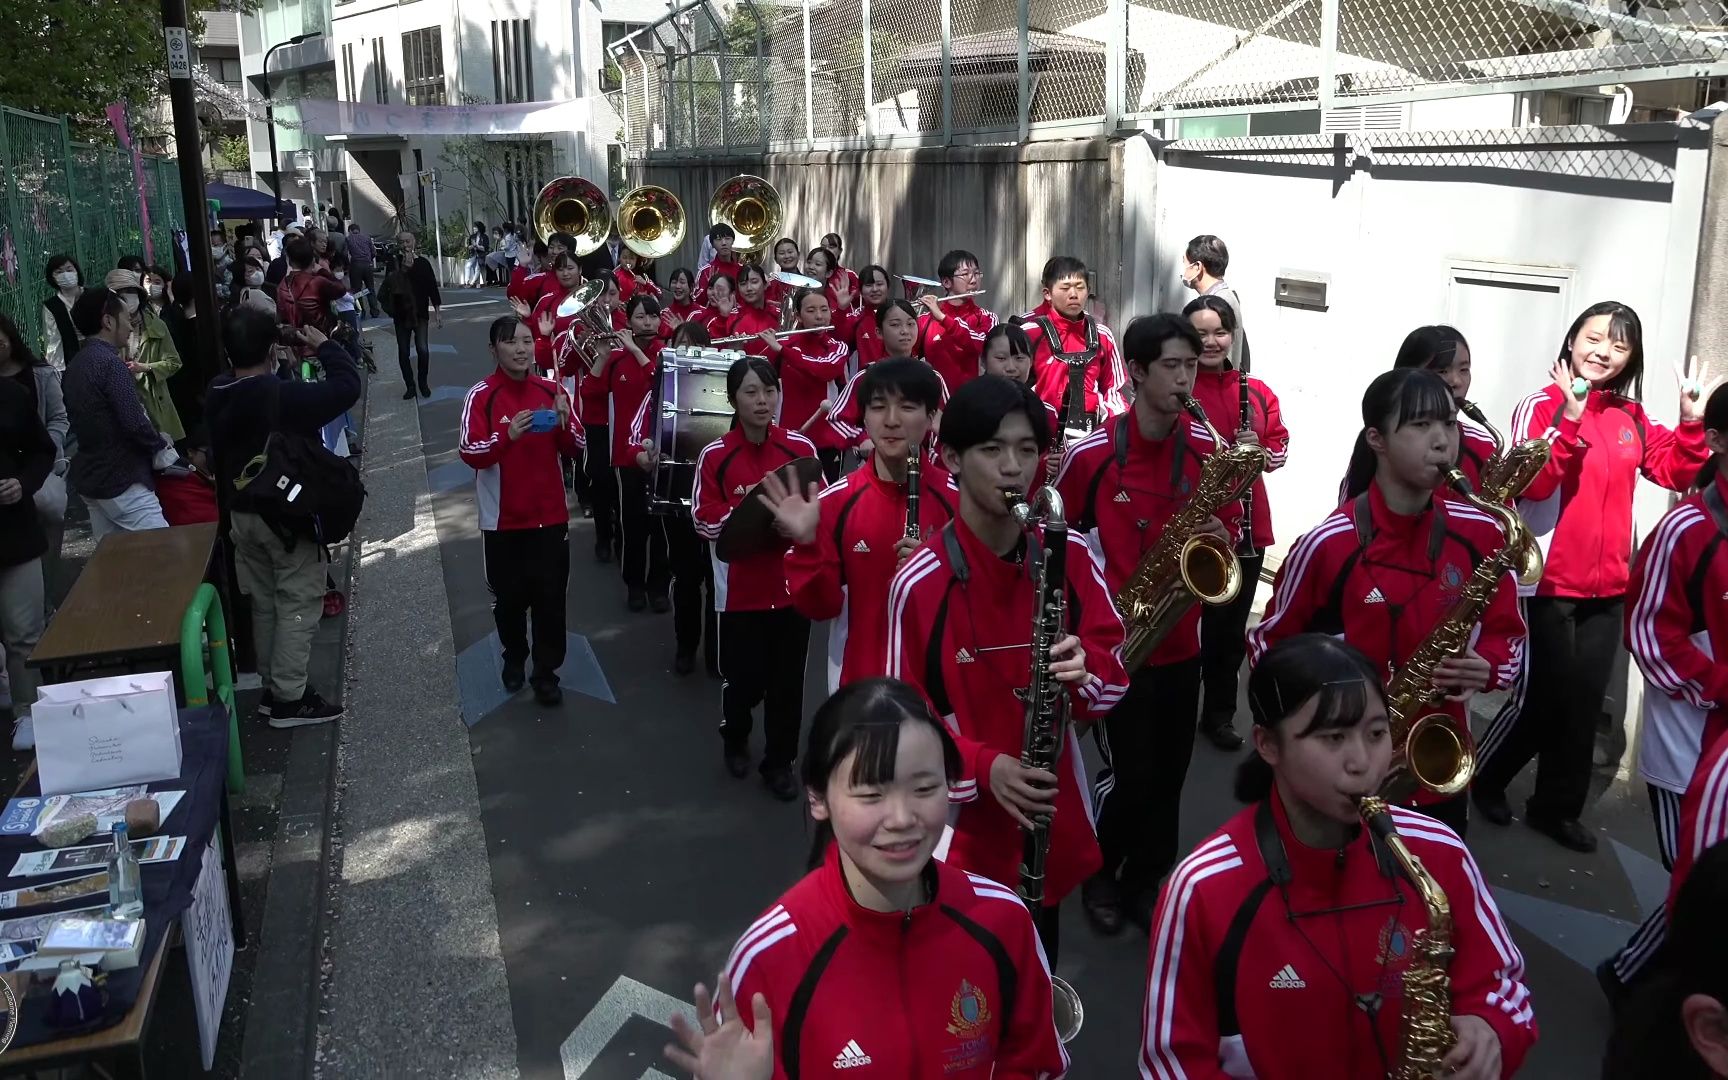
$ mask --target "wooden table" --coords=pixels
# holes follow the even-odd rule
[[[43,671],[43,682],[53,683],[93,674],[179,669],[182,622],[200,584],[205,580],[219,530],[213,522],[155,530],[111,533],[103,538],[61,607],[56,611],[27,664]]]
[[[129,1066],[137,1077],[145,1077],[145,1036],[161,987],[167,955],[178,939],[179,925],[177,920],[169,929],[146,967],[134,1006],[118,1023],[91,1033],[6,1050],[0,1057],[0,1074],[9,1075],[21,1071],[34,1075],[36,1071],[101,1061],[112,1068]],[[15,973],[4,976],[22,1002],[24,976]]]

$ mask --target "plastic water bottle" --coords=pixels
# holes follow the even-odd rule
[[[140,864],[130,843],[126,823],[118,822],[112,828],[113,847],[107,858],[109,881],[110,914],[115,917],[129,919],[141,916],[143,911]]]

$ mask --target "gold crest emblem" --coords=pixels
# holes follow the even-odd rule
[[[986,998],[980,989],[963,979],[952,1000],[948,1032],[962,1038],[975,1038],[987,1028],[993,1018]]]

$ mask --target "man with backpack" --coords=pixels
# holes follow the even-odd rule
[[[307,669],[326,590],[325,545],[342,540],[352,528],[365,492],[352,466],[324,450],[320,430],[357,403],[361,390],[360,374],[348,352],[312,325],[291,332],[295,342],[315,351],[324,373],[323,381],[305,382],[278,379],[273,354],[280,340],[277,322],[266,313],[241,306],[224,317],[223,342],[234,371],[213,381],[205,407],[217,477],[229,505],[230,531],[240,589],[250,599],[258,666],[266,687],[258,711],[273,727],[288,728],[336,720],[343,712],[307,686]]]

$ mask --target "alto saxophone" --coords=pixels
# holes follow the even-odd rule
[[[1206,459],[1197,485],[1184,506],[1166,523],[1157,541],[1144,555],[1114,599],[1127,631],[1122,654],[1126,668],[1132,672],[1147,658],[1196,599],[1210,605],[1228,604],[1242,587],[1241,564],[1228,542],[1196,531],[1223,506],[1241,498],[1270,462],[1267,453],[1260,446],[1243,444],[1227,445],[1210,423],[1198,401],[1187,395],[1178,395],[1183,408],[1206,428],[1219,449]],[[1132,414],[1117,422],[1133,424]]]
[[[1487,431],[1496,448],[1495,453],[1483,465],[1480,478],[1481,498],[1492,502],[1512,504],[1550,460],[1552,449],[1547,440],[1539,438],[1525,440],[1509,448],[1504,435],[1489,422],[1480,407],[1469,401],[1459,406],[1463,412]],[[1542,561],[1540,550],[1526,530],[1524,546],[1519,553],[1518,577],[1521,584],[1532,587],[1541,579]]]
[[[1398,1061],[1391,1076],[1396,1080],[1426,1080],[1441,1073],[1441,1062],[1457,1041],[1451,1022],[1448,966],[1454,953],[1451,943],[1452,927],[1449,902],[1442,888],[1399,836],[1385,801],[1372,795],[1361,800],[1359,812],[1367,827],[1383,841],[1420,897],[1427,916],[1427,926],[1412,935],[1409,965],[1402,974],[1403,1004]]]
[[[1472,493],[1465,475],[1453,467],[1444,478],[1472,505],[1498,519],[1506,533],[1506,543],[1477,566],[1449,611],[1387,684],[1386,697],[1394,757],[1380,794],[1396,801],[1405,801],[1419,786],[1442,796],[1456,795],[1469,783],[1477,762],[1469,727],[1443,712],[1430,710],[1445,696],[1434,685],[1434,671],[1442,660],[1460,656],[1469,645],[1476,626],[1494,596],[1503,575],[1531,555],[1541,560],[1520,517],[1503,503],[1489,501]]]
[[[1037,492],[1035,507],[1017,490],[1004,490],[1003,497],[1020,527],[1029,532],[1043,524],[1042,556],[1033,570],[1035,601],[1031,647],[1031,667],[1028,687],[1018,693],[1026,707],[1021,763],[1027,767],[1054,773],[1069,734],[1069,692],[1049,671],[1053,646],[1066,634],[1066,561],[1068,528],[1062,499],[1053,487],[1045,486]],[[1048,819],[1041,819],[1025,832],[1018,894],[1034,913],[1044,901],[1045,868],[1050,842]],[[1066,981],[1052,975],[1055,1026],[1064,1044],[1072,1040],[1080,1030],[1085,1016],[1080,997]]]

